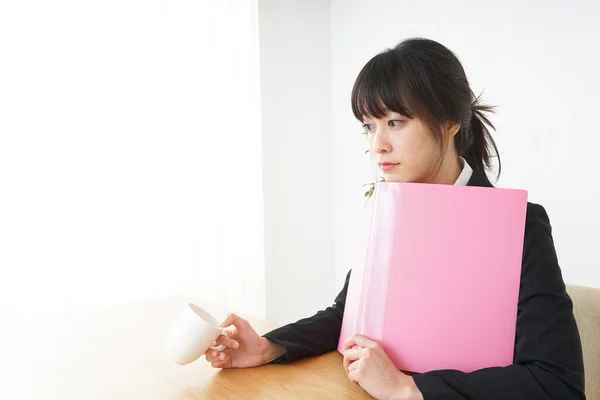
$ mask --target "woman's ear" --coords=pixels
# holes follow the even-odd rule
[[[453,137],[460,131],[461,125],[450,121],[446,123],[446,132],[448,136],[449,137]]]

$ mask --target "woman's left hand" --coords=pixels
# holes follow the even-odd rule
[[[416,386],[413,379],[399,371],[390,359],[380,344],[362,335],[357,334],[348,339],[344,345],[344,367],[349,379],[356,382],[371,395],[377,399],[423,399],[422,395]]]

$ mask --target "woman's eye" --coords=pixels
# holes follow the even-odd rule
[[[373,132],[375,130],[375,126],[372,124],[365,123],[364,125],[363,123],[363,129],[365,134]]]
[[[388,126],[392,127],[396,127],[400,126],[400,124],[404,121],[400,120],[391,120],[388,122]]]

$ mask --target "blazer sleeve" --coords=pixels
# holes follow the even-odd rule
[[[507,367],[490,368],[468,373],[452,370],[443,370],[420,374],[413,377],[425,400],[458,400],[503,399],[520,400],[553,399],[557,400],[584,399],[584,369],[580,338],[573,312],[572,302],[566,291],[554,246],[549,219],[543,207],[531,203],[528,205],[517,319],[515,344],[514,363]]]
[[[315,315],[281,327],[274,330],[264,335],[267,339],[284,347],[288,352],[271,363],[283,364],[295,361],[308,356],[317,356],[335,350],[338,344],[341,328],[347,292],[351,271],[349,271],[346,277],[344,287],[337,296],[333,305],[323,310],[318,311]]]

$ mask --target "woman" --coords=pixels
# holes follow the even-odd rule
[[[386,182],[414,182],[492,187],[484,172],[498,152],[486,126],[492,127],[485,115],[491,109],[480,104],[470,88],[462,66],[454,54],[439,43],[424,39],[409,39],[374,57],[364,66],[355,83],[352,94],[352,107],[355,117],[362,122],[372,155],[378,163]],[[514,357],[514,364],[504,368],[490,368],[468,373],[452,370],[437,371],[409,376],[397,370],[381,346],[367,337],[355,335],[345,343],[344,368],[350,379],[358,383],[375,398],[426,399],[584,399],[584,375],[580,338],[555,251],[548,216],[542,206],[528,203]],[[309,356],[316,356],[336,349],[339,338],[350,271],[344,287],[331,306],[310,317],[282,327],[260,337],[247,322],[235,315],[229,315],[222,326],[229,326],[229,337],[221,337],[218,342],[229,347],[222,354],[209,350],[205,357],[216,368],[252,367],[271,362],[287,363]]]

